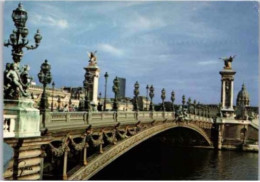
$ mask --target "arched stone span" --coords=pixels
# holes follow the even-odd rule
[[[106,166],[126,152],[137,145],[150,138],[154,136],[167,130],[172,129],[177,127],[181,127],[190,129],[198,133],[206,140],[209,145],[209,146],[213,146],[211,141],[204,130],[198,127],[197,125],[189,123],[179,123],[173,122],[171,123],[165,123],[151,127],[138,133],[137,134],[117,143],[116,145],[110,146],[105,149],[103,154],[96,155],[89,158],[90,161],[87,166],[76,167],[76,169],[69,172],[69,175],[68,180],[86,180],[90,178],[105,167]]]

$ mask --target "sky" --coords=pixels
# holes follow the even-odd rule
[[[98,65],[101,71],[99,81],[99,91],[104,95],[105,71],[109,73],[108,84],[108,96],[113,98],[112,86],[115,76],[126,78],[126,97],[133,97],[134,82],[138,81],[140,85],[140,95],[146,96],[146,85],[153,85],[155,89],[154,101],[159,103],[162,88],[166,89],[166,101],[170,100],[170,93],[174,89],[176,97],[176,103],[181,103],[182,95],[206,104],[216,104],[220,102],[221,78],[219,72],[223,69],[224,63],[218,58],[236,55],[235,59],[231,65],[236,72],[234,83],[234,104],[238,93],[244,82],[250,95],[252,106],[258,106],[258,2],[252,2],[151,2],[139,1],[125,2],[91,2],[83,1],[77,2],[73,1],[58,2],[48,1],[22,2],[28,14],[27,26],[29,30],[28,38],[31,44],[35,43],[33,37],[38,28],[43,38],[39,47],[35,50],[30,51],[24,50],[24,56],[21,64],[28,64],[31,68],[30,73],[36,83],[39,84],[37,76],[40,70],[40,66],[46,58],[50,64],[54,82],[58,88],[65,86],[79,87],[83,85],[85,68],[88,64],[88,52],[97,50]],[[11,2],[4,3],[4,40],[7,40],[14,27],[11,17],[12,11],[17,8],[18,2]],[[11,47],[4,47],[4,64],[11,61]]]

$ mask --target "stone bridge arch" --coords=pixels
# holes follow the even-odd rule
[[[134,147],[148,139],[158,134],[171,129],[179,127],[191,129],[201,135],[207,142],[209,146],[213,146],[212,142],[206,132],[198,126],[194,124],[190,123],[182,123],[184,122],[178,123],[175,122],[171,123],[165,123],[158,125],[156,125],[152,127],[139,132],[135,135],[128,138],[119,142],[115,145],[110,146],[104,149],[104,153],[94,156],[89,157],[89,162],[87,166],[79,166],[74,168],[76,169],[69,171],[68,176],[68,180],[86,180],[90,178],[119,157]]]

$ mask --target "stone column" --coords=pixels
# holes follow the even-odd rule
[[[233,99],[234,87],[234,83],[232,79],[231,84],[231,89],[230,90],[231,94],[230,92],[231,97],[230,100],[231,98],[230,103],[230,109],[234,110],[233,109]]]
[[[222,104],[222,108],[225,108],[225,101],[226,97],[225,92],[225,82],[226,81],[222,80],[222,96],[221,100]]]

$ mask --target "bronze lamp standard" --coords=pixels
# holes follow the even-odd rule
[[[150,105],[150,111],[154,111],[153,101],[152,100],[154,96],[154,89],[153,85],[151,85],[150,90],[150,91],[149,95],[151,100]]]
[[[183,95],[182,98],[182,112],[184,110],[185,104],[186,100],[185,102],[185,95]]]
[[[196,100],[193,101],[194,111],[194,115],[196,115],[196,103],[197,105]]]
[[[165,111],[165,105],[164,101],[166,97],[166,92],[164,88],[163,88],[161,92],[162,106],[162,111]]]
[[[113,109],[114,111],[118,111],[118,99],[117,101],[119,90],[119,81],[117,77],[113,80],[113,84],[114,84],[112,89],[113,89],[114,94],[115,94],[114,98]]]
[[[53,80],[52,85],[52,99],[51,108],[51,112],[53,112],[54,108],[54,90],[55,84]]]
[[[172,108],[173,113],[175,111],[174,106],[175,96],[175,92],[173,91],[172,90],[171,94]]]
[[[23,55],[23,49],[26,48],[29,50],[36,49],[39,45],[42,38],[38,29],[36,34],[34,35],[35,45],[28,45],[30,41],[26,38],[29,32],[28,28],[26,27],[26,23],[28,18],[27,11],[26,12],[21,3],[19,3],[17,9],[13,10],[12,17],[14,24],[16,28],[10,35],[9,39],[3,43],[7,47],[12,46],[12,55],[13,63],[7,63],[4,76],[4,98],[7,99],[18,100],[24,98],[29,98],[31,94],[27,91],[31,83],[31,78],[28,74],[29,66],[27,65],[21,68],[20,65]],[[10,78],[10,74],[11,76],[13,78]]]
[[[42,122],[43,124],[43,128],[45,128],[45,123],[46,113],[48,101],[46,95],[46,88],[47,84],[51,83],[52,79],[51,72],[50,73],[51,65],[47,63],[49,62],[46,59],[44,63],[42,63],[40,72],[38,74],[39,82],[43,84],[43,91],[40,103],[40,111],[43,116]]]
[[[148,107],[148,99],[149,101],[148,95],[149,89],[149,85],[147,85],[146,88],[146,110],[148,111],[149,110]]]
[[[187,102],[188,108],[188,113],[190,114],[191,113],[190,109],[191,103],[191,98],[189,97]]]
[[[13,21],[16,28],[17,29],[12,31],[14,32],[11,34],[10,35],[10,39],[7,41],[5,41],[4,46],[9,47],[7,46],[12,46],[12,51],[13,61],[19,65],[23,55],[23,48],[27,48],[27,50],[29,50],[36,49],[39,45],[42,38],[38,29],[37,32],[34,37],[35,43],[35,45],[28,45],[29,43],[28,39],[26,38],[29,32],[28,28],[26,26],[26,22],[28,18],[27,12],[23,8],[22,3],[19,3],[17,9],[14,10],[12,16]]]
[[[104,105],[103,110],[106,111],[106,103],[107,89],[107,80],[109,76],[107,72],[106,72],[104,76],[105,78],[105,88],[104,101]]]
[[[134,90],[134,96],[135,94],[134,99],[134,111],[138,111],[139,110],[138,103],[139,88],[139,84],[136,80],[136,82],[134,86],[135,87]]]

